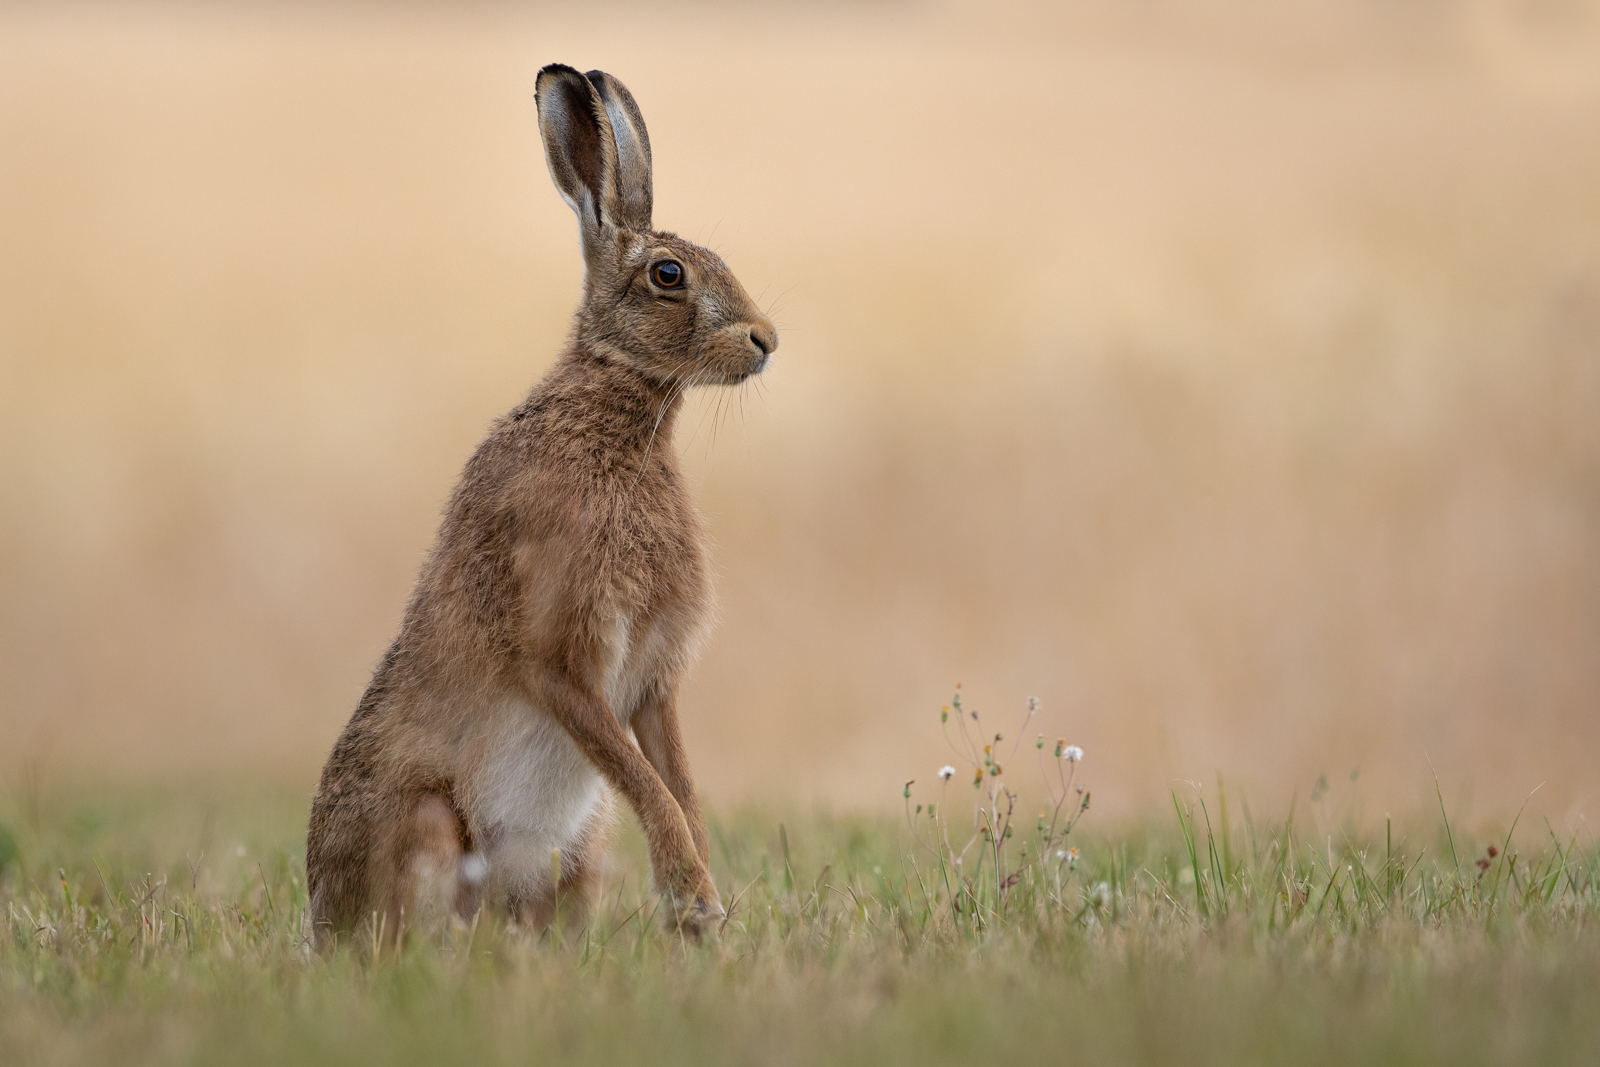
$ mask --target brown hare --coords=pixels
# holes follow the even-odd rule
[[[672,447],[674,423],[688,387],[739,383],[764,369],[778,342],[775,330],[716,254],[652,226],[652,157],[645,124],[631,93],[612,76],[551,64],[537,75],[537,115],[552,179],[578,217],[586,280],[570,340],[553,368],[518,407],[495,422],[460,477],[393,644],[332,751],[311,808],[306,859],[312,919],[319,944],[368,920],[397,933],[428,914],[470,916],[483,903],[503,903],[517,920],[543,927],[560,901],[562,916],[581,914],[612,821],[611,789],[623,795],[644,826],[655,884],[679,927],[696,936],[725,915],[708,869],[709,846],[679,729],[678,682],[707,629],[712,607],[703,534]]]

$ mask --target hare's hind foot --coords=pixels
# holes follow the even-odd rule
[[[473,849],[470,834],[457,812],[443,796],[430,792],[419,799],[403,823],[395,843],[393,890],[388,911],[403,920],[400,926],[431,933],[449,926],[452,920],[469,922],[483,902],[488,865],[481,853]]]
[[[483,899],[488,864],[475,850],[463,821],[445,797],[430,791],[401,804],[373,803],[364,809],[397,811],[396,817],[386,821],[335,811],[312,823],[316,831],[308,844],[308,879],[312,886],[312,919],[314,940],[319,950],[347,934],[377,944],[399,945],[413,931],[433,933],[457,921],[471,921]]]

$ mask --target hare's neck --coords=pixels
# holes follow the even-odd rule
[[[677,417],[682,405],[684,390],[675,382],[660,382],[623,363],[580,351],[572,353],[561,369],[567,391],[575,402],[570,409],[580,414],[586,430],[602,435],[613,449],[623,451],[638,450],[642,458],[645,453],[673,457],[671,445]]]

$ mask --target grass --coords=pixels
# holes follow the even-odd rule
[[[314,959],[303,940],[302,800],[208,804],[178,797],[45,804],[7,818],[0,885],[7,930],[0,942],[0,1045],[5,1063],[939,1063],[1041,1056],[1081,1063],[1592,1063],[1600,1060],[1600,850],[1527,825],[1480,840],[1434,818],[1407,833],[1386,826],[1367,836],[1301,816],[1268,826],[1226,819],[1215,798],[1175,796],[1176,814],[1115,836],[1077,836],[1078,861],[1018,857],[1021,832],[996,851],[1016,878],[1004,892],[916,845],[907,827],[878,819],[738,813],[714,825],[714,870],[734,913],[719,940],[696,946],[662,933],[638,877],[645,868],[637,834],[623,834],[593,922],[560,938],[534,936],[491,917],[445,938],[416,938],[400,953],[375,953],[370,939]]]

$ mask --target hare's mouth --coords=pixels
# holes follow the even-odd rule
[[[770,361],[771,356],[765,354],[748,369],[734,373],[731,377],[730,384],[740,384],[764,370]]]

